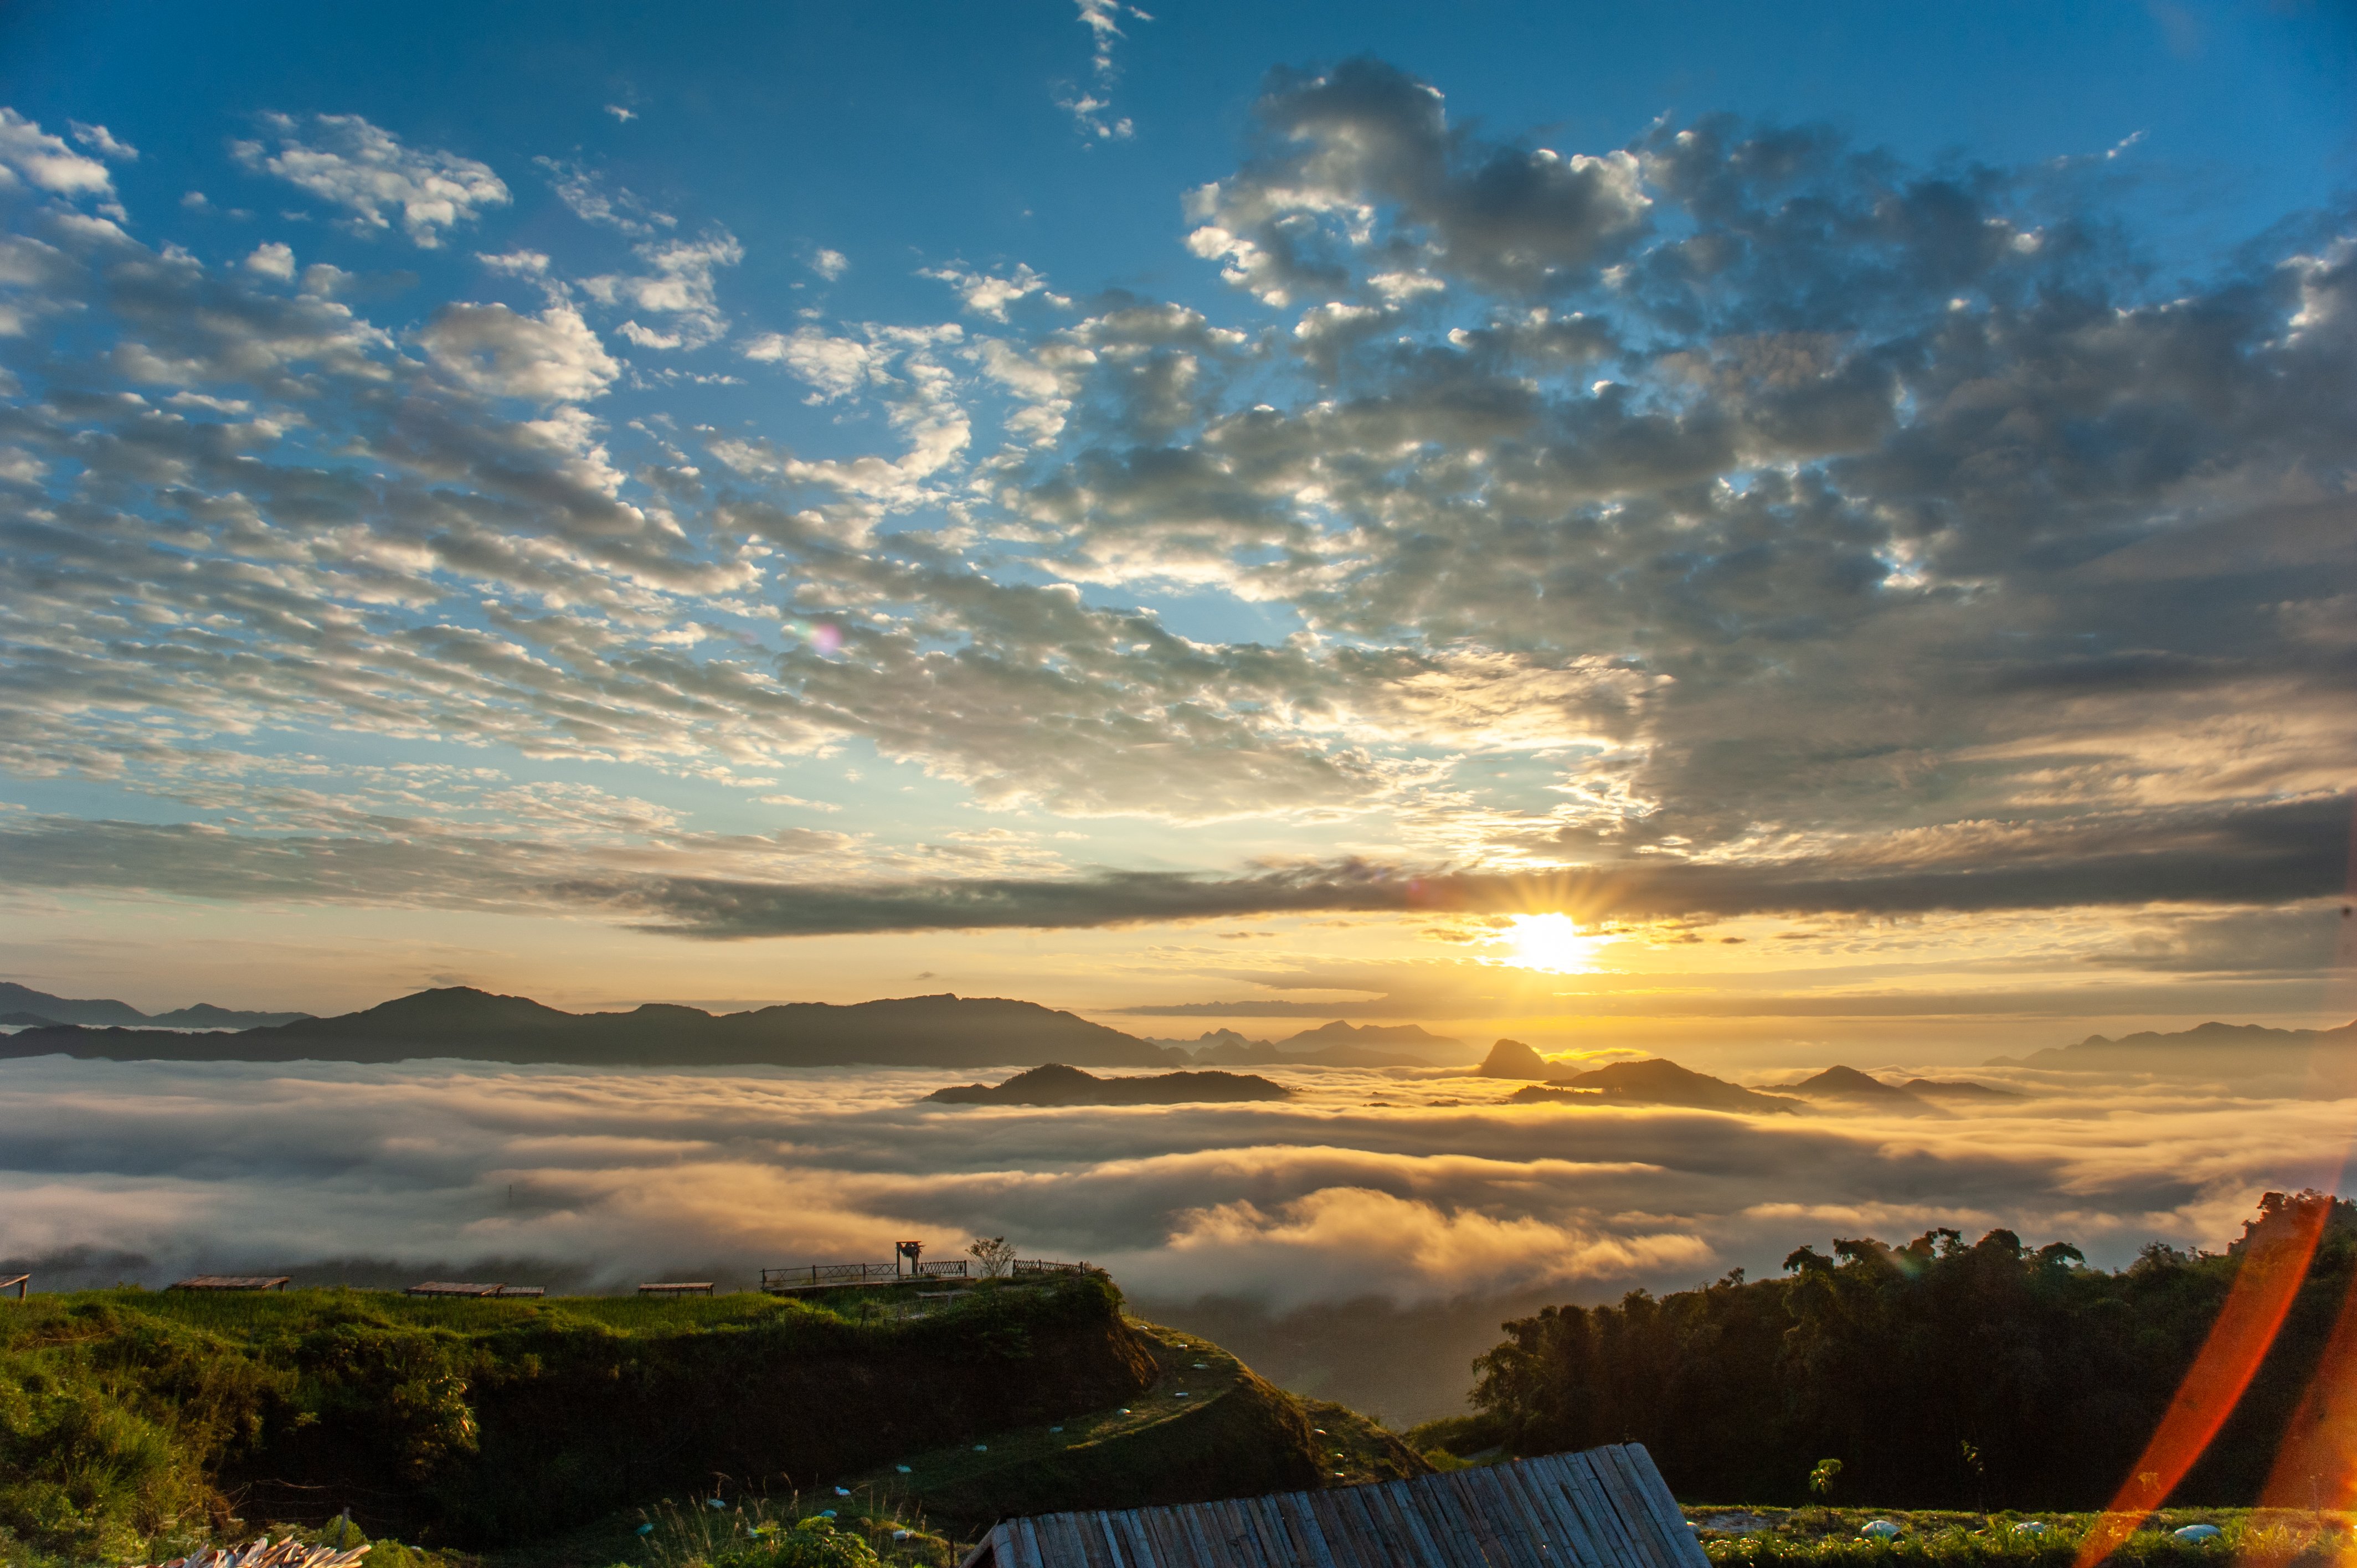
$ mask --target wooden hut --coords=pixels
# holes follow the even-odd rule
[[[1000,1522],[961,1568],[1709,1568],[1706,1557],[1644,1447],[1629,1444],[1358,1487],[1158,1508],[1054,1514]]]

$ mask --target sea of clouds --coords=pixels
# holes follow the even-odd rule
[[[921,1237],[942,1257],[977,1236],[1007,1236],[1026,1255],[1092,1260],[1150,1298],[1244,1297],[1281,1309],[1379,1295],[1407,1305],[1538,1291],[1581,1301],[1691,1284],[1736,1266],[1768,1273],[1795,1246],[1862,1234],[1897,1240],[1939,1225],[2078,1242],[2096,1263],[2125,1262],[2147,1241],[2222,1247],[2265,1188],[2331,1179],[2348,1133],[2349,1103],[2246,1098],[2169,1085],[1995,1073],[2035,1092],[2016,1104],[1910,1117],[1836,1112],[1754,1117],[1669,1109],[1506,1105],[1509,1085],[1440,1070],[1269,1069],[1298,1093],[1283,1103],[1123,1108],[1003,1108],[925,1105],[920,1096],[954,1078],[938,1070],[594,1071],[441,1062],[394,1066],[120,1063],[44,1058],[0,1068],[0,1256],[48,1287],[254,1269],[387,1283],[406,1273],[522,1279],[599,1290],[681,1274],[742,1285],[764,1264],[889,1258],[893,1240]]]

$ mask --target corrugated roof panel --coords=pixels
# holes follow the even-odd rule
[[[1115,1512],[1069,1513],[1006,1521],[995,1528],[965,1568],[1710,1568],[1647,1451],[1631,1444],[1374,1485]]]

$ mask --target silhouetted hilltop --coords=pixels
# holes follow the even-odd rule
[[[1531,1085],[1508,1097],[1510,1102],[1531,1103],[1553,1101],[1661,1105],[1755,1112],[1796,1112],[1805,1108],[1800,1101],[1751,1090],[1720,1079],[1693,1071],[1662,1058],[1618,1063],[1551,1081],[1552,1087]]]
[[[1231,1066],[1286,1064],[1372,1068],[1436,1066],[1464,1054],[1462,1041],[1433,1035],[1417,1026],[1353,1026],[1339,1020],[1278,1041],[1251,1039],[1232,1029],[1207,1031],[1194,1041],[1157,1040],[1166,1059],[1177,1063]]]
[[[1889,1084],[1856,1069],[1835,1065],[1797,1083],[1780,1086],[1782,1093],[1812,1100],[1830,1101],[1905,1112],[1922,1112],[1935,1109],[1923,1098],[1907,1089]]]
[[[974,1084],[944,1088],[926,1096],[925,1101],[958,1104],[1002,1104],[1043,1106],[1164,1104],[1267,1101],[1288,1098],[1292,1091],[1265,1078],[1218,1071],[1183,1071],[1137,1078],[1102,1079],[1065,1064],[1050,1064],[1027,1070],[996,1086]]]
[[[2015,1100],[2026,1098],[2021,1092],[1966,1080],[1941,1080],[1918,1078],[1908,1080],[1902,1087],[1910,1092],[1926,1099],[1967,1101],[1984,1101]]]
[[[1509,1038],[1498,1039],[1477,1070],[1477,1076],[1525,1080],[1549,1080],[1557,1070],[1526,1043]]]
[[[151,1016],[116,999],[71,999],[52,995],[13,983],[0,983],[0,1026],[36,1026],[64,1025],[103,1026],[150,1026],[178,1028],[246,1028],[274,1026],[312,1016],[299,1012],[253,1012],[227,1009],[204,1003]]]
[[[2021,1067],[2064,1071],[2225,1074],[2296,1072],[2318,1069],[2338,1076],[2357,1069],[2357,1022],[2327,1030],[2298,1030],[2211,1021],[2184,1031],[2169,1033],[2145,1031],[2115,1039],[2097,1035],[2067,1046],[2039,1050],[2024,1058],[1995,1058],[1986,1066]]]
[[[1338,1019],[1313,1029],[1304,1030],[1277,1043],[1282,1051],[1314,1054],[1335,1060],[1345,1048],[1385,1047],[1437,1061],[1461,1056],[1466,1048],[1462,1041],[1453,1037],[1437,1036],[1416,1025],[1377,1026],[1370,1025],[1354,1026]]]
[[[620,1013],[570,1014],[522,998],[456,986],[414,993],[360,1012],[223,1035],[181,1035],[156,1029],[35,1028],[0,1041],[0,1058],[53,1054],[120,1059],[385,1062],[426,1058],[457,1058],[510,1063],[595,1066],[892,1066],[973,1068],[1056,1061],[1098,1066],[1161,1066],[1161,1052],[1132,1036],[1028,1002],[941,995],[882,1000],[846,1005],[801,1002],[718,1016],[692,1007],[654,1004]]]

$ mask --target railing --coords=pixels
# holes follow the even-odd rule
[[[1092,1272],[1092,1266],[1085,1262],[1071,1262],[1045,1260],[1016,1260],[1011,1266],[1011,1273],[1016,1276],[1050,1274],[1076,1274]]]
[[[784,1268],[765,1268],[761,1270],[762,1289],[769,1290],[888,1283],[902,1276],[893,1264],[856,1263],[800,1265]]]
[[[826,1263],[761,1269],[761,1289],[770,1292],[865,1287],[916,1280],[962,1280],[971,1277],[969,1262],[963,1260],[916,1263],[913,1268],[889,1263]]]

